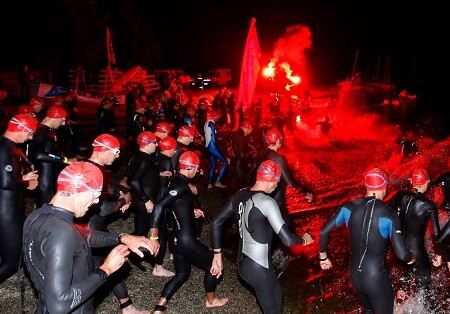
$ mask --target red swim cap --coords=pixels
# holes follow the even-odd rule
[[[425,184],[429,182],[429,175],[427,171],[425,169],[421,168],[416,168],[418,169],[414,169],[412,173],[411,180],[413,186],[420,186]]]
[[[69,165],[62,170],[58,177],[57,182],[57,191],[60,192],[75,193],[79,193],[89,191],[93,193],[95,198],[100,196],[103,184],[103,175],[101,171],[98,167],[93,164],[89,162],[76,162]]]
[[[95,151],[99,151],[101,152],[111,150],[119,150],[120,148],[120,143],[118,139],[114,136],[109,134],[101,134],[95,138],[92,144],[94,152]]]
[[[263,162],[262,162],[258,168],[257,171],[256,179],[261,181],[272,182],[279,182],[281,177],[281,171],[278,165],[272,160],[267,160]]]
[[[386,173],[382,170],[378,168],[374,168],[372,169],[366,173],[365,178],[365,185],[368,190],[376,191],[378,190],[382,190],[386,189],[387,183],[387,177]]]
[[[46,114],[46,117],[51,118],[57,119],[59,118],[64,119],[66,118],[68,114],[66,110],[62,107],[57,105],[53,105],[49,107]]]
[[[266,142],[270,145],[273,144],[275,144],[277,141],[278,140],[283,138],[281,132],[276,128],[272,128],[268,130],[265,137]]]
[[[139,147],[143,147],[149,144],[154,143],[156,146],[157,142],[157,138],[152,132],[148,131],[144,131],[140,133],[137,138],[137,145],[138,143]]]
[[[173,137],[167,136],[159,141],[158,146],[159,146],[161,150],[171,150],[176,148],[177,146],[177,142]]]
[[[181,155],[179,161],[179,166],[181,169],[185,169],[189,168],[198,167],[200,164],[200,160],[199,156],[195,153],[191,151],[187,151],[182,154]]]
[[[34,133],[36,131],[38,123],[35,117],[29,114],[18,114],[11,118],[8,124],[7,130],[11,132],[30,132]]]
[[[30,105],[32,106],[36,106],[37,105],[43,107],[45,106],[45,99],[43,97],[35,96],[36,97],[32,97],[30,101]]]
[[[32,106],[31,105],[23,104],[18,107],[17,112],[20,114],[34,114],[34,111]]]
[[[165,122],[158,122],[156,126],[156,132],[165,133],[169,133],[171,132],[173,128],[173,124]]]
[[[195,137],[195,136],[197,132],[196,128],[192,126],[185,125],[181,127],[180,128],[178,131],[178,135],[182,137]]]

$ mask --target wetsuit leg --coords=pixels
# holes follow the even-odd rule
[[[167,227],[165,220],[166,219],[162,219],[158,234],[160,246],[158,253],[154,258],[154,262],[159,265],[162,265],[164,260],[165,255],[167,250],[168,232]]]
[[[145,207],[145,204],[140,200],[138,200],[132,203],[134,215],[134,226],[135,228],[133,233],[134,235],[147,236],[150,229],[150,215],[147,211]]]
[[[272,267],[266,268],[263,267],[244,255],[243,257],[239,262],[238,272],[240,277],[254,289],[258,302],[264,314],[282,314],[282,302],[283,294],[281,286],[277,277]]]
[[[226,159],[220,151],[216,149],[210,149],[212,150],[208,150],[210,162],[211,162],[212,167],[209,173],[208,179],[210,184],[212,184],[212,180],[215,170],[217,166],[217,161],[215,160],[219,160],[222,162],[222,166],[218,176],[217,181],[222,182],[225,174],[228,168],[228,164]]]
[[[360,301],[363,305],[366,313],[393,313],[394,305],[394,293],[390,278],[389,279],[389,274],[386,270],[378,275],[360,280],[352,275],[351,276],[351,280]]]
[[[173,256],[173,260],[175,272],[175,276],[172,277],[165,285],[162,291],[161,296],[162,297],[169,301],[178,290],[189,278],[191,271],[191,264],[189,260],[182,255],[171,249]]]
[[[209,162],[210,160],[211,167],[208,173],[208,184],[213,184],[213,180],[215,172],[217,166],[217,162],[215,157],[213,156],[211,152],[209,152]]]
[[[21,248],[22,250],[23,219],[19,209],[15,208],[9,208],[6,215],[5,213],[0,219],[0,256],[1,260],[0,267],[0,283],[11,277],[16,271],[17,273],[20,258]]]

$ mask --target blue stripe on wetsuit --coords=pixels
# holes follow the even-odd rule
[[[387,238],[391,236],[392,230],[392,220],[388,218],[380,218],[379,223],[379,230],[382,236],[387,239]]]
[[[335,221],[336,225],[337,226],[338,226],[344,222],[345,222],[347,227],[348,227],[348,222],[350,218],[351,214],[351,212],[348,208],[344,207],[342,207],[337,216]]]

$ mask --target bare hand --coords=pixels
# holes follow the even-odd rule
[[[148,213],[152,213],[154,207],[154,203],[150,200],[146,202],[145,205],[146,209]]]
[[[121,207],[120,210],[122,213],[125,213],[129,208],[131,204],[129,204],[131,203],[127,204]]]
[[[197,187],[194,185],[190,183],[188,185],[194,195],[197,195],[198,194]]]
[[[108,254],[103,263],[99,268],[103,270],[108,276],[119,269],[127,260],[126,255],[127,257],[130,253],[130,252],[127,247],[128,246],[123,245],[119,244],[121,245],[118,245]]]
[[[331,259],[327,258],[323,261],[319,261],[320,266],[322,270],[327,270],[331,269],[332,265]]]
[[[27,189],[30,190],[34,190],[38,185],[38,180],[34,179],[32,179],[28,181],[28,185]]]
[[[37,170],[32,170],[34,171],[31,171],[23,175],[22,178],[24,181],[33,180],[38,180],[39,175],[37,174]]]
[[[212,265],[210,269],[210,273],[217,278],[219,278],[222,274],[223,268],[222,255],[220,254],[214,254],[214,259],[213,257]]]
[[[167,171],[160,172],[159,175],[163,177],[168,177],[172,176],[173,173],[171,171],[165,170]]]
[[[131,195],[128,191],[128,193],[124,193],[121,191],[119,191],[119,199],[123,198],[125,200],[125,204],[130,204],[131,202]]]
[[[438,267],[442,265],[443,261],[443,259],[441,255],[435,255],[432,260],[432,262],[433,266]]]
[[[310,233],[307,232],[303,234],[302,237],[305,241],[305,245],[309,245],[313,243],[314,243],[314,239],[312,237]]]
[[[205,216],[203,211],[200,209],[195,208],[194,210],[194,214],[195,218],[203,217]]]
[[[144,252],[143,254],[142,249],[147,250],[150,254],[155,255],[158,253],[159,249],[159,243],[158,241],[150,240],[147,238],[143,236],[138,236],[126,234],[125,235],[121,237],[121,242],[124,244],[132,251],[142,258],[143,256],[144,258]]]

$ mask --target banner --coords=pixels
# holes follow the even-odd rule
[[[242,104],[244,111],[249,108],[252,102],[256,86],[256,82],[260,71],[260,66],[259,61],[261,56],[261,52],[256,28],[256,18],[252,18],[247,38],[244,52],[243,56],[241,69],[239,89],[238,100],[237,104]]]

